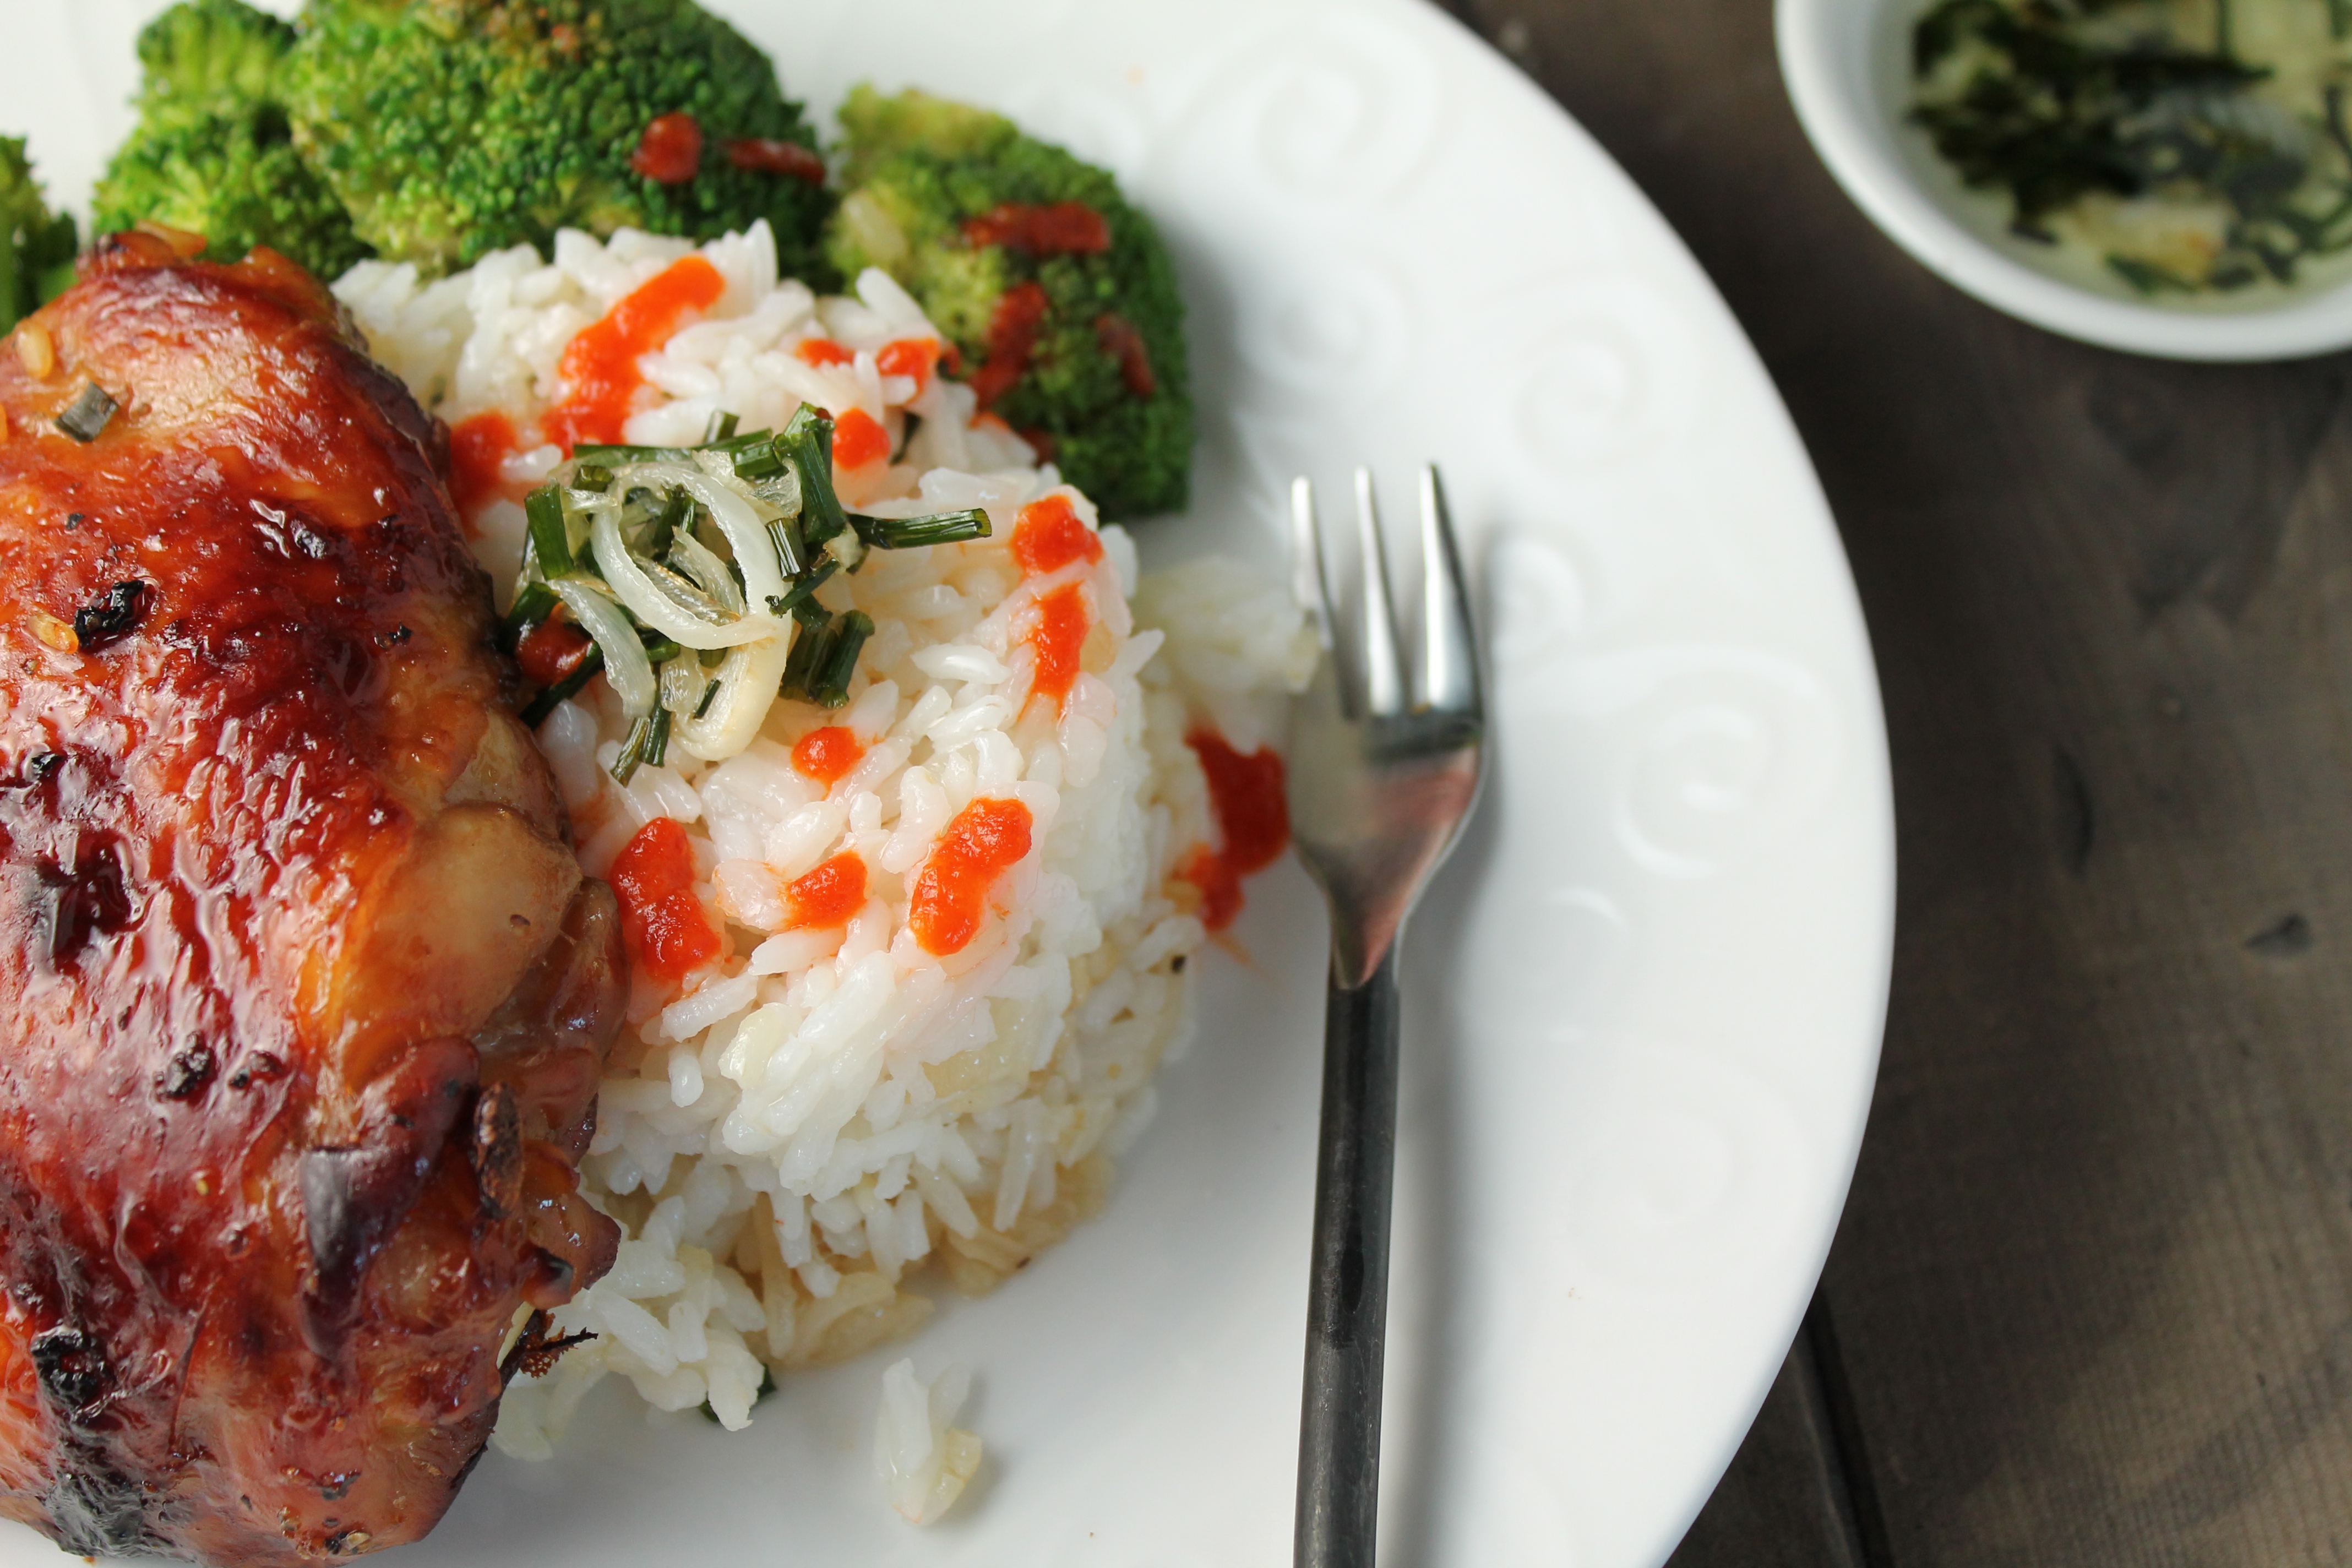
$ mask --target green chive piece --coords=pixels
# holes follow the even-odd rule
[[[793,461],[802,479],[803,534],[810,546],[821,545],[848,527],[846,514],[839,502],[833,485],[832,449],[834,425],[829,414],[809,404],[802,405],[785,428],[773,438],[775,446]]]
[[[651,731],[642,755],[646,765],[660,766],[665,764],[674,716],[667,708],[657,706],[653,715]]]
[[[739,416],[733,413],[715,411],[706,429],[703,443],[707,447],[728,440],[734,436],[739,424]]]
[[[712,706],[719,691],[721,682],[716,679],[707,681],[704,691],[691,717],[697,720],[702,719]]]
[[[803,576],[780,598],[771,597],[769,603],[772,612],[780,616],[788,614],[798,614],[801,606],[814,605],[815,591],[839,570],[838,563],[829,558],[818,563],[814,570]]]
[[[768,530],[776,551],[782,574],[788,578],[801,578],[808,570],[805,547],[792,520],[786,519],[768,523]]]
[[[526,512],[530,546],[541,576],[549,580],[571,573],[574,563],[564,517],[561,490],[551,484],[534,489],[526,499]]]
[[[692,462],[694,448],[604,444],[582,444],[574,447],[573,455],[575,461],[584,460],[612,466],[656,462]]]
[[[611,775],[619,784],[627,785],[643,761],[645,752],[652,736],[653,721],[649,716],[634,721],[618,755],[609,770]]]
[[[808,685],[810,700],[827,708],[838,708],[847,703],[848,686],[864,645],[876,629],[873,620],[863,612],[854,610],[844,616],[833,629],[822,665]]]
[[[671,727],[672,716],[667,709],[657,706],[653,713],[635,721],[610,772],[617,783],[626,785],[641,765],[661,766],[665,762]]]
[[[97,439],[119,408],[117,401],[95,382],[88,382],[71,404],[55,420],[56,426],[79,443],[88,444]]]
[[[788,460],[787,453],[780,449],[780,438],[771,436],[733,454],[733,467],[736,477],[751,482],[773,478],[783,472]]]
[[[793,646],[780,685],[780,694],[786,696],[808,696],[812,680],[827,665],[834,637],[831,617],[820,608],[807,605],[794,607],[793,615],[802,628]]]
[[[560,703],[576,694],[604,668],[603,649],[592,644],[574,668],[556,683],[541,689],[521,711],[519,717],[528,728],[536,729],[551,714]]]
[[[884,519],[852,513],[849,519],[860,540],[870,547],[897,550],[965,542],[992,536],[992,525],[985,510],[972,509],[906,519]]]
[[[528,632],[548,617],[561,600],[544,583],[530,582],[521,586],[501,624],[499,640],[502,648],[511,654]]]
[[[611,468],[596,464],[582,464],[575,468],[571,488],[587,492],[602,494],[608,490],[614,476]]]
[[[649,662],[657,667],[681,656],[684,651],[682,646],[660,635],[641,629],[639,634]]]
[[[687,521],[693,509],[692,499],[682,487],[672,490],[659,513],[656,516],[640,543],[639,553],[656,563],[665,561],[679,526]]]
[[[698,664],[706,670],[719,668],[724,661],[728,650],[722,648],[697,649]]]

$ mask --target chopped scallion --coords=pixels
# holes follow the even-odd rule
[[[88,383],[68,406],[56,417],[55,423],[59,429],[79,443],[88,444],[97,439],[119,408],[119,403],[95,382]]]
[[[601,494],[608,489],[614,479],[614,472],[609,467],[594,464],[580,464],[575,468],[570,487],[580,490]]]
[[[578,693],[604,666],[602,647],[592,645],[571,672],[555,683],[541,689],[521,711],[519,717],[526,726],[534,730],[551,715],[561,702]]]
[[[718,694],[720,683],[718,679],[707,681],[702,696],[692,715],[695,720],[701,720],[712,706]]]
[[[808,570],[805,547],[794,524],[789,518],[768,523],[768,530],[775,547],[782,574],[788,578],[801,578]]]
[[[780,684],[780,694],[790,697],[809,695],[811,682],[828,665],[834,638],[831,618],[826,613],[813,606],[797,606],[793,614],[802,627],[790,651]]]
[[[846,704],[848,686],[864,645],[875,630],[874,621],[862,611],[849,611],[835,626],[822,664],[807,686],[811,700],[828,709]]]
[[[529,542],[541,576],[549,579],[562,576],[573,570],[573,558],[560,489],[551,484],[530,490],[525,504]]]
[[[662,509],[656,516],[640,543],[639,552],[652,562],[662,563],[668,554],[672,541],[680,526],[686,523],[693,510],[693,500],[682,487],[672,490]]]
[[[861,541],[871,547],[896,550],[959,542],[990,537],[992,528],[985,510],[971,509],[907,519],[886,519],[851,513],[850,521]]]
[[[582,444],[574,447],[574,460],[614,467],[633,464],[660,462],[692,462],[695,448],[622,445]]]
[[[790,614],[798,614],[802,606],[814,605],[815,591],[839,570],[838,563],[829,558],[818,563],[814,570],[800,577],[783,596],[770,600],[771,612],[779,616]]]
[[[641,765],[661,766],[665,761],[672,718],[667,709],[657,707],[652,713],[635,721],[611,770],[612,776],[621,784],[626,785]]]
[[[738,478],[751,481],[771,479],[783,472],[789,455],[781,448],[779,438],[769,437],[734,454],[732,458],[734,473]]]
[[[739,416],[730,412],[715,411],[706,429],[704,439],[704,446],[711,446],[728,440],[734,436],[739,424]]]
[[[812,547],[824,543],[848,526],[846,514],[839,502],[833,485],[832,462],[833,420],[827,413],[813,405],[803,403],[782,431],[772,438],[777,448],[794,462],[802,482],[803,537]]]
[[[555,594],[541,582],[531,582],[522,584],[501,624],[499,644],[509,654],[518,647],[522,637],[552,613],[559,601]]]
[[[656,668],[680,656],[684,651],[680,645],[656,633],[648,632],[641,628],[640,637],[649,663]]]

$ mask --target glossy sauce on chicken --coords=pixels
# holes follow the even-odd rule
[[[513,675],[493,649],[488,587],[463,543],[446,489],[446,438],[394,377],[371,364],[319,283],[267,251],[234,267],[184,262],[159,237],[107,241],[72,289],[0,342],[0,1508],[81,1552],[170,1552],[217,1563],[314,1562],[415,1540],[439,1518],[488,1434],[502,1381],[499,1358],[522,1308],[557,1305],[609,1268],[616,1233],[576,1192],[603,1051],[617,1026],[625,975],[611,893],[579,875],[549,773],[511,710]]]

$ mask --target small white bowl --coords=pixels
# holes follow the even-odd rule
[[[2161,308],[2111,297],[2063,280],[2021,258],[2031,244],[2001,234],[1992,197],[1967,192],[1921,134],[1904,123],[1910,101],[1908,61],[1911,26],[1933,0],[1776,0],[1776,26],[1780,66],[1801,124],[1831,172],[1872,220],[1924,264],[1957,286],[2001,310],[2063,335],[2114,348],[2169,358],[2208,361],[2253,361],[2300,357],[2352,347],[2352,283],[2220,300],[2201,307]],[[1979,222],[1962,217],[1975,206]]]

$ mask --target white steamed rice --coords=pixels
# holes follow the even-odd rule
[[[1151,1114],[1155,1068],[1186,1042],[1192,1000],[1186,960],[1204,940],[1197,894],[1172,868],[1215,833],[1186,726],[1208,722],[1244,752],[1271,742],[1281,698],[1310,671],[1315,644],[1286,593],[1229,562],[1200,561],[1138,585],[1134,547],[1118,527],[1100,529],[1104,559],[1024,581],[1009,546],[1021,508],[1058,488],[1090,527],[1094,509],[956,383],[878,374],[874,352],[893,340],[937,335],[912,300],[877,270],[858,279],[856,297],[822,299],[777,274],[772,237],[761,227],[698,247],[728,284],[717,307],[639,363],[661,399],[627,421],[632,443],[693,444],[717,410],[740,415],[744,431],[782,426],[803,399],[919,429],[887,473],[843,476],[845,501],[877,516],[984,506],[993,539],[875,556],[820,595],[830,610],[864,609],[877,624],[844,710],[778,700],[749,749],[716,763],[677,754],[620,787],[607,775],[625,727],[601,679],[541,730],[592,875],[656,816],[685,823],[698,858],[695,894],[725,938],[726,956],[673,985],[639,976],[606,1075],[584,1185],[626,1234],[613,1272],[555,1315],[556,1329],[597,1336],[506,1394],[496,1439],[509,1454],[546,1457],[588,1389],[614,1373],[664,1411],[704,1405],[730,1429],[747,1426],[764,1374],[838,1363],[910,1332],[932,1310],[919,1281],[989,1290],[1103,1205],[1115,1158]],[[427,286],[408,268],[363,263],[335,287],[382,357],[451,424],[493,410],[529,431],[562,390],[557,365],[571,336],[693,247],[624,231],[608,242],[562,233],[551,263],[521,247]],[[1034,814],[1035,847],[996,885],[992,911],[970,946],[942,960],[925,953],[908,927],[908,889],[936,835],[964,804],[1017,798]],[[950,1406],[906,1369],[877,1442],[910,1458],[901,1489],[925,1518],[942,1479],[977,1460],[976,1441],[944,1470]],[[1024,638],[1040,593],[1082,583],[1097,625],[1065,710],[1025,700],[1034,657]],[[867,904],[843,930],[787,931],[782,886],[846,847],[872,873]],[[508,491],[467,521],[503,595],[522,551],[521,494],[560,458],[547,447],[507,462]],[[828,791],[791,766],[793,742],[824,723],[847,725],[870,750]],[[859,351],[851,363],[821,369],[792,352],[812,335]]]

